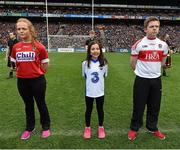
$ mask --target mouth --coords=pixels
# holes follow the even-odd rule
[[[98,58],[99,56],[99,54],[92,54],[92,56]]]
[[[99,56],[99,53],[93,53],[95,54],[91,54],[94,56]]]

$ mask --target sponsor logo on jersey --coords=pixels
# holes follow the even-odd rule
[[[154,43],[149,43],[149,45],[157,45]]]
[[[35,52],[17,52],[16,55],[16,61],[19,62],[33,61],[35,61]]]
[[[144,48],[148,47],[148,45],[142,45],[142,48]]]
[[[163,51],[157,50],[159,51],[150,50],[146,50],[148,51],[141,51],[139,57],[139,59],[143,61],[156,62],[161,62],[162,61]]]
[[[29,48],[31,46],[28,46],[24,45],[23,48]]]

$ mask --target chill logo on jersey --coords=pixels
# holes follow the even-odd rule
[[[17,52],[16,55],[16,61],[19,62],[33,61],[35,61],[35,52]]]
[[[140,51],[139,57],[138,57],[141,61],[154,62],[161,62],[162,60],[163,55],[163,51],[159,50],[153,51],[155,50],[143,50],[145,51]]]
[[[98,72],[94,72],[90,74],[92,75],[91,81],[94,83],[97,83],[99,80],[99,76]]]

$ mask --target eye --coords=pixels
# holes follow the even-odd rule
[[[155,25],[153,26],[149,26],[149,28],[154,28],[154,27],[158,28],[160,26]]]
[[[91,51],[92,49],[92,51],[96,49],[92,48]]]

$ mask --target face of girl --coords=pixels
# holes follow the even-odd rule
[[[25,22],[19,22],[16,24],[16,28],[18,36],[19,37],[23,40],[21,41],[30,42],[31,40],[31,36],[29,28],[27,23]]]
[[[100,49],[98,44],[95,44],[91,46],[90,53],[92,57],[92,59],[97,59],[99,57],[100,53]]]

